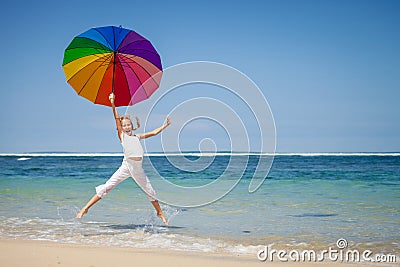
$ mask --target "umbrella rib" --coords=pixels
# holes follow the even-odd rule
[[[123,75],[124,75],[125,81],[128,86],[128,91],[129,89],[129,85],[128,80],[126,76],[125,72],[126,71],[122,71]],[[118,59],[118,62],[116,64],[118,65],[119,64],[122,70],[123,70],[123,66],[122,62]],[[118,55],[120,55],[119,52]],[[129,94],[130,96],[130,91]]]
[[[150,74],[152,73],[150,73],[145,69],[145,68],[141,66],[138,62],[134,61],[134,62],[138,64],[138,66],[142,68],[147,74],[149,74],[149,75],[153,80],[153,81],[157,83],[152,77],[154,76]],[[120,54],[118,54],[125,58],[127,58],[132,60],[134,60],[130,58],[125,56],[126,55]],[[144,58],[139,56],[134,56],[136,57],[143,58],[141,59],[148,60]],[[157,66],[156,68],[158,69]],[[128,65],[129,67],[129,64]]]
[[[150,77],[152,75],[137,62],[131,58],[126,56],[125,54],[119,54],[120,56],[121,57],[125,59],[130,60],[134,62],[140,67],[148,74],[149,74]],[[124,63],[129,67],[130,67],[129,63],[127,63],[124,59]],[[138,56],[133,56],[136,57],[140,57]],[[133,70],[132,67],[131,69]],[[141,56],[140,58],[142,58]]]
[[[105,59],[93,72],[86,81],[80,90],[79,90],[78,94],[79,96],[89,81],[90,79],[99,68],[108,64],[102,64],[105,63],[107,61],[110,56],[108,54],[107,56],[101,57],[98,58],[105,58]],[[86,65],[84,68],[82,68],[69,79],[71,79],[75,76],[80,72],[89,66],[91,64]],[[97,94],[96,97],[97,99]]]
[[[135,71],[131,68],[129,64],[126,65],[132,70],[132,72],[137,78],[140,83],[140,86],[142,86],[142,84],[138,76]],[[123,55],[124,54],[119,54],[121,57],[126,58],[128,58]],[[147,91],[143,90],[145,93],[147,98],[149,97],[146,92]],[[125,73],[124,73],[126,80],[127,84],[128,82],[127,78],[125,74]],[[131,94],[131,98],[130,102],[132,101],[132,97],[133,97]],[[120,64],[122,65],[122,63],[120,60]],[[141,67],[139,64],[138,65]],[[148,73],[146,70],[145,71]]]
[[[126,44],[123,46],[119,48],[118,49],[119,52],[123,52],[125,47],[127,47],[127,46],[132,44],[136,42],[148,42],[150,45],[154,50],[155,51],[148,50],[146,49],[134,48],[134,50],[141,50],[149,52],[153,54],[159,55],[158,54],[155,50],[155,49],[148,40],[137,40]]]
[[[86,43],[85,45],[81,45],[75,46],[71,48],[67,48],[66,51],[77,49],[79,49],[92,48],[101,52],[102,51],[104,51],[104,49],[102,49],[96,46],[88,46]],[[81,39],[85,39],[91,41],[93,41],[99,44],[104,47],[104,48],[109,50],[112,51],[111,49],[102,44],[95,40],[85,37],[75,37],[74,39],[78,38]]]
[[[110,47],[114,49],[112,44],[110,44],[110,43],[106,36],[102,33],[96,28],[92,28],[95,30],[100,34],[109,45]]]
[[[95,47],[85,46],[87,47],[81,46],[83,47],[76,47],[68,49],[65,50],[68,51],[72,51],[78,49],[83,49],[90,48],[94,50],[95,51],[97,52],[93,54],[100,54],[105,53],[105,50],[103,49],[97,48],[99,47]],[[112,52],[112,50],[111,50],[108,48],[107,48],[109,52]]]
[[[81,71],[85,68],[92,63],[97,61],[102,58],[104,58],[106,59],[102,62],[104,63],[108,58],[109,57],[111,56],[109,55],[105,55],[103,56],[95,56],[99,59],[97,59],[91,62],[82,68],[69,78],[68,80],[70,80],[74,77]],[[94,56],[96,55],[92,55],[90,56]]]
[[[136,64],[141,68],[148,74],[149,74],[150,78],[157,84],[157,83],[154,79],[153,77],[148,71],[135,61]],[[136,74],[133,70],[129,65],[130,64],[127,64],[128,66],[132,71],[138,79],[140,81],[139,77]],[[125,58],[129,59],[131,59],[127,57],[122,54],[118,54],[121,56]],[[144,91],[147,97],[149,97],[149,96],[145,90]],[[148,79],[145,81],[146,82]],[[139,57],[138,55],[137,57]]]

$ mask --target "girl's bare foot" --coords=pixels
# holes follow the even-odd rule
[[[165,217],[163,213],[157,213],[157,216],[162,219],[163,223],[168,226],[168,222]]]
[[[151,202],[155,209],[157,213],[157,216],[162,219],[163,223],[168,226],[168,222],[165,217],[157,200],[153,200],[155,201],[151,201]]]
[[[78,213],[77,213],[76,217],[77,219],[81,219],[83,216],[84,215],[89,211],[87,209],[83,209]]]

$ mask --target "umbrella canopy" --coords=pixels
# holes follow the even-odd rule
[[[116,106],[126,106],[135,104],[148,98],[159,86],[162,74],[162,67],[160,57],[156,50],[150,42],[142,36],[131,30],[120,27],[110,26],[105,27],[93,28],[75,37],[66,49],[64,55],[62,67],[64,71],[67,81],[79,95],[97,104],[110,106],[109,95],[112,91],[116,96],[115,103]]]

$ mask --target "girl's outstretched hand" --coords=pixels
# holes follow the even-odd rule
[[[109,101],[110,99],[111,104],[114,104],[115,98],[114,92],[113,94],[112,92],[109,96]]]
[[[165,126],[169,126],[171,124],[169,116],[168,117],[167,115],[166,120]]]

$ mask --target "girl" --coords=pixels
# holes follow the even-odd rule
[[[160,127],[150,132],[141,134],[132,134],[132,130],[135,130],[140,127],[139,121],[136,117],[138,127],[134,128],[131,120],[129,116],[125,116],[119,117],[119,116],[114,103],[115,99],[115,96],[112,92],[109,97],[112,107],[118,132],[118,136],[124,149],[124,158],[120,167],[105,184],[100,185],[96,187],[96,193],[92,198],[81,210],[75,217],[79,219],[82,218],[84,214],[86,214],[91,206],[92,206],[102,198],[118,184],[130,176],[135,180],[145,192],[155,209],[159,218],[161,218],[165,225],[169,225],[155,196],[155,192],[150,183],[142,168],[143,149],[139,140],[154,136],[158,134],[171,124],[168,116],[166,122],[166,123]]]

